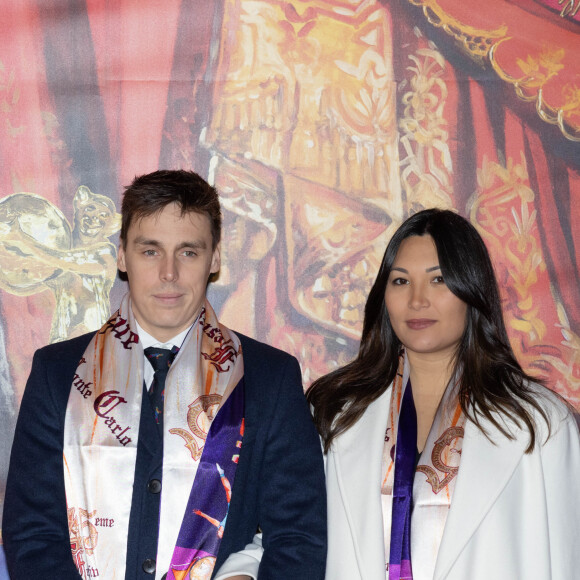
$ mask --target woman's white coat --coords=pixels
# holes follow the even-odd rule
[[[489,580],[499,578],[530,580],[570,580],[580,577],[580,440],[578,427],[571,412],[555,396],[548,396],[545,403],[552,422],[552,433],[547,443],[545,425],[539,418],[538,444],[531,454],[524,453],[528,444],[529,434],[508,423],[515,438],[509,441],[488,422],[481,419],[495,445],[468,419],[466,425],[459,473],[436,564],[434,580]],[[381,397],[371,404],[357,423],[334,441],[326,460],[329,522],[329,547],[326,579],[331,580],[385,580],[385,561],[380,491],[381,463],[391,391],[390,387]]]

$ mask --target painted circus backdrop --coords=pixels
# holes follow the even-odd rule
[[[15,420],[35,349],[99,328],[117,306],[127,287],[115,276],[121,193],[135,175],[163,168],[195,169],[219,189],[224,211],[223,268],[209,289],[213,306],[226,325],[293,353],[301,363],[305,387],[319,376],[349,361],[356,352],[366,297],[391,234],[406,216],[425,207],[453,208],[472,222],[487,242],[500,282],[511,343],[521,363],[580,409],[580,91],[580,0],[94,0],[5,0],[0,15],[0,508]]]

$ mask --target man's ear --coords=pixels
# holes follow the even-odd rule
[[[213,252],[211,265],[210,269],[210,273],[213,274],[217,273],[220,269],[221,265],[221,244],[218,243],[216,247]]]
[[[118,249],[117,264],[117,269],[121,272],[125,272],[125,274],[127,270],[125,262],[125,254],[122,241],[121,240],[121,244],[120,244]]]

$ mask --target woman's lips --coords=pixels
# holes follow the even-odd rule
[[[436,323],[436,320],[428,319],[413,319],[405,321],[408,327],[413,330],[421,330],[429,327]]]

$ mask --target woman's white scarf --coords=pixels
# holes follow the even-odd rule
[[[458,382],[452,378],[444,393],[416,469],[413,487],[413,509],[411,519],[411,557],[414,580],[421,580],[433,578],[437,556],[452,499],[459,467],[466,418],[460,406],[458,398]],[[386,560],[388,564],[391,530],[391,517],[395,464],[395,454],[399,415],[404,392],[409,382],[409,367],[406,355],[402,355],[397,374],[392,387],[389,415],[383,454],[381,495],[382,501]]]
[[[69,528],[73,557],[82,578],[124,579],[125,574],[127,543],[143,390],[143,350],[136,333],[136,325],[128,294],[123,300],[120,308],[96,334],[88,345],[75,374],[66,412],[64,436],[64,470]],[[163,434],[163,489],[172,493],[162,493],[157,560],[158,577],[168,570],[184,513],[211,421],[243,375],[243,364],[239,339],[218,321],[207,300],[198,319],[187,336],[169,371],[165,386]]]

